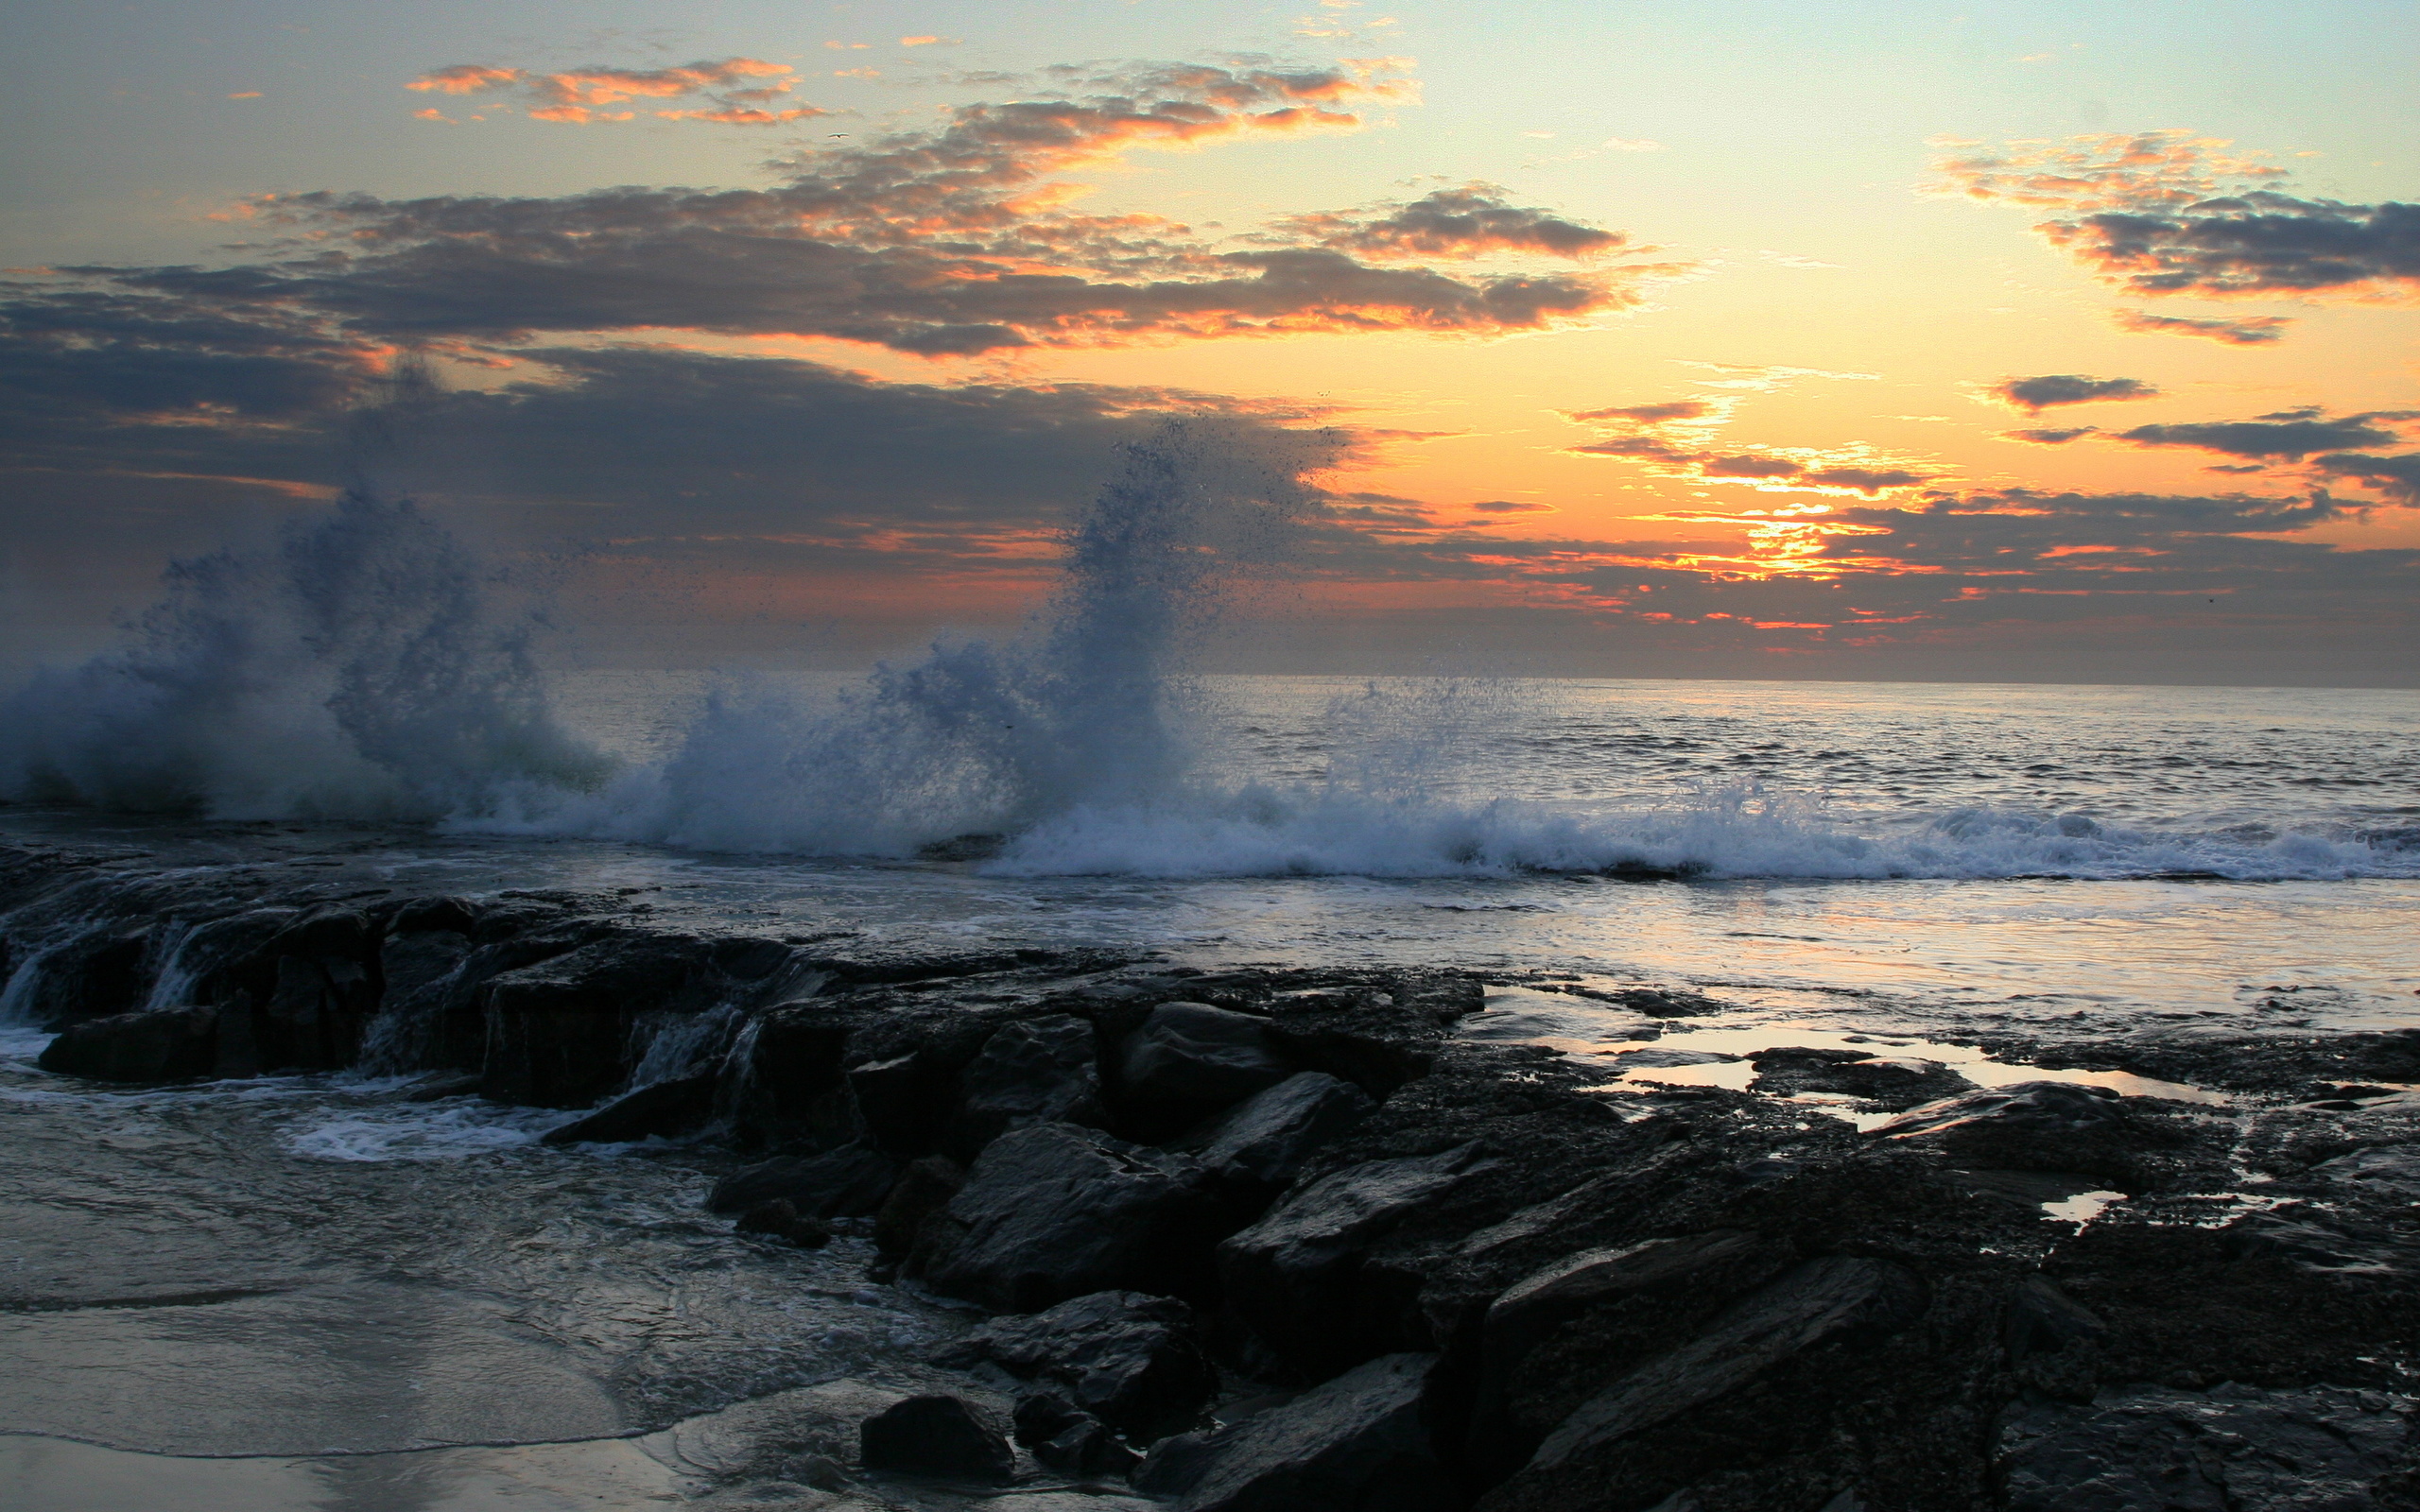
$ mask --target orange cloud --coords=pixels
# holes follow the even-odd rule
[[[637,112],[596,109],[631,100],[703,96],[708,103],[698,108],[654,112],[659,118],[742,125],[772,125],[829,113],[814,106],[769,112],[761,105],[789,92],[797,81],[796,68],[744,56],[658,69],[629,69],[596,65],[550,73],[466,63],[434,70],[405,86],[416,92],[465,94],[495,91],[515,91],[530,101],[529,119],[567,124],[630,121]]]

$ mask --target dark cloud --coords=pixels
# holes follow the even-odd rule
[[[1484,514],[1550,513],[1557,511],[1558,506],[1539,501],[1489,500],[1474,502],[1467,507],[1473,510]]]
[[[1566,418],[1579,422],[1628,422],[1641,426],[1651,426],[1706,419],[1722,413],[1721,402],[1692,399],[1585,411],[1567,412]]]
[[[2199,318],[2160,316],[2139,311],[2120,309],[2113,312],[2113,319],[2122,330],[2141,334],[2164,334],[2199,336],[2236,346],[2272,345],[2282,339],[2293,319],[2281,317],[2256,317],[2227,318]]]
[[[2051,446],[2066,444],[2086,436],[2100,434],[2100,428],[2092,426],[2057,428],[2029,428],[1999,433],[1998,438],[2036,445]]]
[[[1461,190],[1344,230],[1276,234],[1235,250],[1154,216],[1087,216],[1047,207],[1063,171],[1138,148],[1349,126],[1358,119],[1342,107],[1393,93],[1385,77],[1347,69],[1298,71],[1167,66],[1080,81],[1100,93],[953,110],[943,126],[801,154],[769,190],[691,191],[628,187],[553,198],[438,196],[415,201],[328,193],[266,197],[250,207],[255,222],[288,234],[285,255],[228,268],[81,269],[117,287],[182,301],[196,309],[275,310],[322,318],[368,343],[512,342],[542,333],[686,329],[740,335],[790,334],[867,343],[938,357],[1033,346],[1088,346],[1317,332],[1417,331],[1489,335],[1544,329],[1637,303],[1644,282],[1672,270],[1635,264],[1589,271],[1468,274],[1437,267],[1380,266],[1352,255],[1358,234],[1392,264],[1428,249],[1454,261],[1527,235],[1537,248],[1623,240]]]
[[[2406,412],[2378,412],[2321,420],[2311,411],[2290,411],[2254,421],[2146,425],[2110,434],[2112,439],[2146,447],[2189,447],[2236,456],[2298,459],[2314,453],[2350,450],[2395,442],[2397,434],[2371,422],[2380,420],[2399,421],[2413,418]]]
[[[2035,413],[2045,408],[2086,403],[2145,399],[2158,396],[2160,389],[2145,382],[2130,378],[2096,378],[2072,373],[2004,379],[1989,391],[2009,405]]]
[[[2312,458],[2309,466],[2324,474],[2353,479],[2367,485],[2407,506],[2420,507],[2420,453],[2386,456],[2354,454],[2328,454]]]
[[[1941,164],[1952,186],[1975,198],[2050,209],[2059,213],[2035,227],[2048,240],[2108,281],[2145,296],[2406,298],[2420,290],[2420,205],[2394,201],[2356,204],[2287,193],[2284,170],[2252,157],[2229,156],[2226,144],[2177,130],[2079,138],[2053,146],[1955,157]],[[2272,338],[2208,328],[2196,332],[2239,342]]]
[[[1280,224],[1284,232],[1331,248],[1379,257],[1460,257],[1499,252],[1545,254],[1580,259],[1621,249],[1628,239],[1619,233],[1566,220],[1545,210],[1510,204],[1502,186],[1476,182],[1456,188],[1436,190],[1418,199],[1363,211],[1296,217]]]

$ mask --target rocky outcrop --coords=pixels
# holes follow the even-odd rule
[[[2411,1400],[2383,1393],[2325,1387],[2276,1391],[2229,1383],[2202,1394],[2150,1385],[2105,1395],[2087,1404],[2051,1401],[2013,1408],[2000,1432],[2008,1512],[2380,1512],[2412,1505],[2410,1480],[2415,1448]]]
[[[1031,1315],[996,1317],[955,1342],[936,1362],[966,1368],[987,1362],[1021,1378],[1057,1388],[1070,1406],[1119,1431],[1149,1438],[1189,1422],[1215,1391],[1219,1380],[1193,1309],[1177,1298],[1113,1290],[1079,1297]]]
[[[1183,1435],[1157,1448],[1133,1477],[1137,1489],[1174,1499],[1178,1512],[1280,1512],[1294,1508],[1343,1508],[1412,1512],[1449,1512],[1461,1500],[1439,1465],[1421,1417],[1425,1390],[1435,1361],[1431,1355],[1406,1353],[1374,1359],[1288,1401],[1211,1434]]]
[[[1272,1086],[1170,1143],[1169,1147],[1187,1153],[1219,1179],[1235,1187],[1267,1196],[1288,1186],[1314,1154],[1354,1130],[1376,1105],[1356,1086],[1323,1073],[1305,1071]]]
[[[1200,1168],[1182,1159],[1077,1125],[1048,1123],[1011,1131],[989,1145],[970,1169],[964,1186],[925,1226],[906,1269],[935,1289],[1007,1312],[1033,1312],[1091,1292],[1149,1287],[1197,1296],[1206,1279],[1202,1263],[1219,1215]]]
[[[1277,1051],[1261,1018],[1197,1003],[1170,1002],[1156,1006],[1121,1047],[1119,1087],[1126,1118],[1146,1134],[1163,1137],[1285,1080],[1295,1069]]]
[[[954,1396],[932,1394],[908,1398],[865,1420],[860,1429],[860,1463],[869,1469],[991,1485],[1007,1483],[1014,1474],[1014,1456],[1005,1437],[977,1408]]]

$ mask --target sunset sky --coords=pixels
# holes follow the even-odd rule
[[[939,626],[1009,626],[1047,593],[1055,530],[1163,415],[1200,415],[1321,491],[1289,576],[1258,596],[1221,664],[1264,670],[2420,685],[2420,36],[2406,4],[24,4],[12,8],[0,279],[0,591],[12,660],[86,648],[175,557],[255,539],[333,497],[400,359],[418,352],[439,382],[372,480],[412,492],[506,562],[545,564],[574,631],[556,655],[620,664],[857,664]]]

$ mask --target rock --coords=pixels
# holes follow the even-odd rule
[[[39,1055],[38,1065],[45,1071],[108,1081],[156,1082],[196,1078],[212,1074],[216,1063],[216,1008],[180,1008],[131,1012],[70,1024]]]
[[[1186,1152],[1221,1179],[1235,1185],[1272,1191],[1289,1183],[1310,1155],[1355,1128],[1377,1105],[1353,1084],[1322,1073],[1305,1071],[1270,1088],[1170,1144]]]
[[[400,1100],[409,1103],[428,1103],[476,1093],[482,1077],[476,1073],[434,1073],[420,1078],[401,1091]]]
[[[803,1212],[786,1198],[773,1197],[751,1206],[736,1221],[735,1231],[775,1238],[803,1248],[820,1248],[829,1244],[833,1236],[832,1230],[821,1221]]]
[[[1866,1132],[1871,1140],[1926,1143],[1939,1148],[1953,1161],[1963,1166],[2024,1170],[2075,1172],[2097,1177],[2118,1190],[2135,1192],[2152,1183],[2147,1165],[2174,1138],[2158,1118],[2138,1116],[2117,1092],[2107,1088],[2053,1081],[2038,1081],[1976,1091],[1916,1107]]]
[[[2369,1200],[2395,1204],[2420,1203],[2420,1144],[2372,1146],[2323,1161],[2304,1173],[2301,1179],[2320,1183]]]
[[[1627,1435],[1648,1430],[1734,1389],[1775,1364],[1812,1347],[1848,1336],[1891,1332],[1920,1316],[1927,1301],[1922,1281],[1888,1261],[1831,1255],[1806,1262],[1727,1309],[1696,1340],[1634,1370],[1575,1410],[1540,1446],[1523,1474],[1545,1473]]]
[[[1979,1091],[1920,1106],[1868,1130],[1873,1137],[1902,1139],[1961,1131],[2022,1132],[2063,1134],[2113,1130],[2123,1126],[2125,1120],[2120,1094],[2106,1087],[2053,1081],[2034,1081]]]
[[[343,954],[309,956],[288,954],[274,958],[274,985],[264,1006],[252,1019],[258,1063],[262,1070],[329,1070],[349,1066],[359,1057],[365,1027],[378,1002],[378,988],[363,963]],[[338,916],[335,925],[317,934],[358,943],[368,925],[356,916]],[[280,939],[296,933],[290,928]],[[318,937],[310,931],[301,937]]]
[[[1006,1129],[1037,1123],[1065,1123],[1098,1126],[1108,1122],[1101,1105],[1098,1042],[1090,1022],[1063,1015],[1011,1022],[995,1031],[960,1078],[961,1106],[949,1138],[951,1153],[968,1160]]]
[[[878,1253],[896,1262],[911,1254],[929,1221],[941,1213],[966,1182],[966,1170],[945,1157],[930,1156],[913,1161],[907,1167],[875,1215],[874,1237]]]
[[[1004,1312],[1031,1313],[1089,1293],[1149,1285],[1179,1293],[1199,1292],[1215,1214],[1201,1169],[1172,1155],[1138,1147],[1100,1131],[1069,1125],[1035,1125],[1008,1132],[989,1145],[970,1168],[965,1185],[926,1223],[906,1270],[935,1289]]]
[[[986,1361],[1026,1379],[1046,1381],[1064,1388],[1073,1409],[1092,1415],[1120,1431],[1152,1436],[1193,1417],[1215,1390],[1218,1381],[1191,1308],[1179,1299],[1127,1291],[1107,1291],[1075,1298],[1032,1315],[997,1317],[955,1342],[935,1362],[965,1369]]]
[[[1788,1262],[1788,1247],[1761,1235],[1742,1230],[1713,1231],[1581,1252],[1538,1271],[1505,1291],[1486,1311],[1480,1329],[1478,1384],[1472,1411],[1468,1452],[1473,1464],[1492,1478],[1513,1470],[1537,1446],[1537,1435],[1522,1432],[1507,1416],[1508,1397],[1533,1351],[1585,1313],[1637,1298],[1641,1306],[1671,1308],[1677,1300],[1719,1299],[1767,1280]]]
[[[1230,1309],[1282,1358],[1311,1374],[1323,1374],[1368,1357],[1400,1337],[1399,1314],[1406,1300],[1365,1283],[1362,1262],[1368,1250],[1419,1211],[1473,1179],[1505,1168],[1473,1143],[1434,1155],[1376,1160],[1348,1168],[1291,1193],[1263,1218],[1219,1246],[1219,1263]]]
[[[1372,1512],[1439,1512],[1461,1504],[1454,1486],[1440,1466],[1421,1419],[1422,1400],[1436,1356],[1404,1352],[1372,1360],[1305,1393],[1282,1408],[1267,1411],[1214,1434],[1181,1435],[1157,1449],[1135,1476],[1136,1487],[1155,1495],[1178,1495],[1177,1512],[1289,1512],[1293,1509],[1365,1509]]]
[[[1752,1057],[1758,1074],[1751,1089],[1775,1096],[1812,1092],[1852,1096],[1901,1110],[1974,1090],[1967,1078],[1942,1063],[1914,1057],[1871,1056],[1861,1051],[1787,1047],[1766,1051]]]
[[[2064,1400],[2089,1401],[2096,1391],[2099,1349],[2108,1334],[2107,1325],[2045,1277],[2031,1277],[2009,1306],[2003,1337],[2012,1370],[2021,1382],[2035,1390]]]
[[[937,1056],[922,1050],[852,1066],[844,1075],[856,1114],[868,1138],[886,1151],[909,1158],[928,1150],[949,1124],[955,1108],[954,1089],[946,1067]]]
[[[2404,1462],[2411,1446],[2408,1402],[2382,1393],[2323,1386],[2274,1391],[2231,1383],[2204,1394],[2151,1386],[2107,1395],[2089,1404],[2048,1402],[2013,1409],[2003,1420],[2002,1440],[2009,1512],[2383,1512],[2411,1503],[2380,1484]]]
[[[427,1000],[470,954],[472,947],[464,934],[433,929],[390,934],[380,946],[379,964],[384,986],[382,1004],[384,1011],[397,1011],[400,1005]]]
[[[879,1211],[897,1183],[901,1167],[895,1160],[865,1145],[853,1145],[805,1158],[778,1158],[743,1168],[718,1180],[705,1205],[717,1212],[738,1211],[773,1197],[786,1198],[803,1212],[821,1218],[866,1216]]]
[[[864,1421],[860,1429],[860,1463],[867,1469],[993,1485],[1005,1484],[1014,1476],[1014,1456],[1005,1437],[976,1409],[959,1398],[943,1395],[911,1396]]]
[[[457,896],[430,896],[412,899],[396,911],[389,923],[390,936],[419,933],[449,933],[467,937],[477,928],[477,911],[469,900]]]
[[[642,1014],[704,1004],[682,1001],[703,969],[704,945],[692,937],[616,933],[535,963],[488,978],[480,991],[486,1029],[485,1094],[498,1101],[545,1107],[579,1107],[593,1101],[628,1077],[635,1063],[631,1035]]]
[[[2309,1274],[2383,1279],[2420,1275],[2420,1244],[2383,1227],[2342,1219],[2290,1218],[2273,1213],[2251,1213],[2224,1230],[2230,1251],[2239,1255],[2275,1256]]]
[[[1175,1002],[1159,1005],[1125,1042],[1121,1053],[1121,1096],[1127,1118],[1144,1132],[1177,1129],[1285,1080],[1293,1071],[1270,1045],[1266,1022],[1258,1017],[1192,1003]]]
[[[147,961],[152,932],[147,927],[96,929],[37,955],[18,970],[32,973],[28,985],[18,989],[22,1015],[47,1030],[59,1030],[86,1021],[123,1016],[143,1007],[147,988]]]
[[[547,1131],[541,1142],[553,1146],[583,1143],[625,1143],[655,1136],[667,1136],[689,1132],[712,1118],[717,1076],[710,1074],[659,1082],[626,1094],[585,1116]]]
[[[1015,1437],[1032,1452],[1037,1463],[1063,1473],[1085,1477],[1126,1475],[1141,1459],[1109,1426],[1090,1413],[1079,1409],[1058,1393],[1041,1392],[1021,1399],[1014,1412]]]

